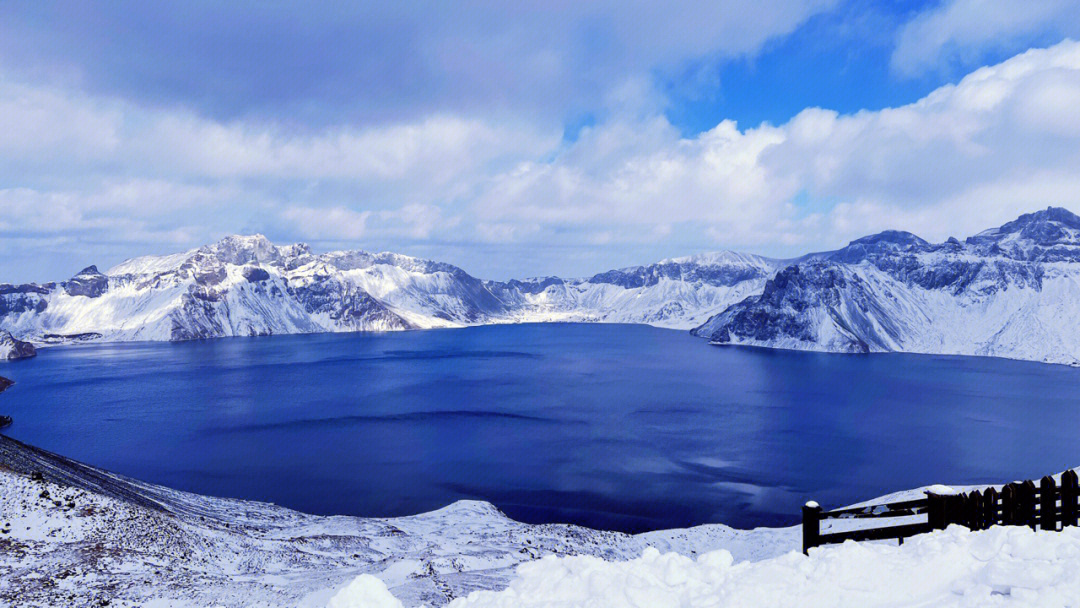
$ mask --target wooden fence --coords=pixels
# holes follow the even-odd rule
[[[813,501],[803,506],[803,553],[814,547],[851,540],[859,541],[897,539],[902,543],[904,538],[957,524],[976,530],[986,529],[994,525],[1019,525],[1045,530],[1060,530],[1063,526],[1078,526],[1080,486],[1077,473],[1070,470],[1063,474],[1059,486],[1051,476],[1043,477],[1038,484],[1029,480],[1005,485],[1000,492],[994,488],[957,494],[928,492],[925,498],[829,511],[825,511]],[[821,524],[832,520],[874,520],[875,526],[834,532],[822,533]],[[925,521],[887,525],[890,519],[924,516]]]

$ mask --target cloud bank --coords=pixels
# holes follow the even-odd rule
[[[715,13],[661,15],[644,5],[618,10],[568,8],[552,47],[581,61],[583,41],[603,40],[600,66],[624,66],[593,85],[597,96],[595,118],[569,133],[553,112],[500,111],[494,98],[481,110],[444,98],[405,106],[394,119],[301,125],[251,112],[202,111],[197,104],[159,104],[123,94],[123,85],[89,86],[79,78],[39,78],[0,66],[0,271],[6,281],[60,279],[90,262],[108,266],[127,256],[184,249],[235,232],[261,231],[278,241],[306,240],[318,247],[386,248],[451,261],[482,277],[505,278],[533,272],[574,275],[708,249],[732,248],[779,256],[842,246],[847,240],[886,228],[907,229],[934,240],[974,233],[1036,208],[1055,204],[1080,210],[1080,46],[1069,40],[982,67],[908,105],[844,114],[825,108],[807,108],[780,124],[741,125],[729,120],[689,137],[664,117],[665,100],[646,73],[696,53],[726,56],[751,53],[822,7],[793,11],[782,2],[759,9],[726,4]],[[492,41],[503,40],[514,74],[474,78],[503,83],[508,107],[563,79],[568,68],[557,60],[554,80],[533,80],[523,57],[543,57],[550,50],[541,39],[510,40],[528,20],[547,23],[551,16],[519,7],[496,14],[504,30],[465,26],[458,53],[434,53],[446,61],[498,55]],[[917,70],[957,42],[978,46],[948,26],[969,6],[957,0],[915,18],[902,30],[893,60]],[[588,97],[577,85],[561,83],[563,94]],[[689,27],[689,20],[707,18],[709,27]],[[1056,4],[1046,3],[1039,14],[1055,15]],[[459,30],[423,22],[448,35]]]

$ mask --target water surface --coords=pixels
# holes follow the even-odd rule
[[[794,523],[800,503],[812,497],[828,508],[928,483],[981,483],[1036,477],[1080,464],[1080,369],[987,358],[904,355],[835,355],[710,346],[684,332],[629,325],[547,324],[376,334],[335,334],[227,339],[196,342],[107,344],[42,349],[38,358],[0,366],[17,384],[0,397],[0,410],[16,419],[7,435],[136,478],[199,493],[269,501],[312,513],[392,516],[428,511],[462,498],[488,499],[514,518],[529,522],[567,522],[630,531],[720,522],[742,527]]]

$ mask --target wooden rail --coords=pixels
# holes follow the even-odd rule
[[[1038,484],[1030,480],[1005,485],[1000,492],[994,488],[961,493],[927,491],[927,498],[828,511],[824,511],[816,502],[808,502],[803,508],[803,553],[814,547],[851,540],[859,541],[897,539],[902,543],[904,538],[958,524],[974,530],[986,529],[994,525],[1021,525],[1044,530],[1058,530],[1067,526],[1077,526],[1080,518],[1080,480],[1074,470],[1063,473],[1060,485],[1050,476],[1043,477]],[[922,516],[926,516],[926,521],[897,525],[882,525],[822,534],[821,523],[830,520],[885,520],[889,518]]]

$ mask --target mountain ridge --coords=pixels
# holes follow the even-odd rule
[[[961,240],[953,238],[934,244],[906,231],[888,230],[855,239],[842,248],[786,260],[730,251],[708,252],[606,271],[579,278],[543,277],[497,281],[479,279],[451,264],[389,252],[346,250],[315,254],[307,244],[275,245],[263,235],[233,235],[201,247],[174,254],[131,258],[103,272],[90,265],[65,282],[0,286],[0,328],[17,339],[40,345],[84,341],[201,339],[213,337],[337,331],[388,331],[501,323],[557,321],[642,323],[687,330],[714,343],[840,352],[921,352],[999,356],[1080,365],[1080,320],[1071,303],[1080,301],[1080,218],[1066,209],[1049,207]]]
[[[1080,297],[1080,218],[1066,209],[1050,207],[965,239],[932,244],[909,233],[888,231],[853,241],[844,248],[789,265],[770,279],[760,294],[733,305],[691,332],[716,344],[733,344],[834,352],[904,352],[993,356],[1080,365],[1080,325],[1076,312]]]

